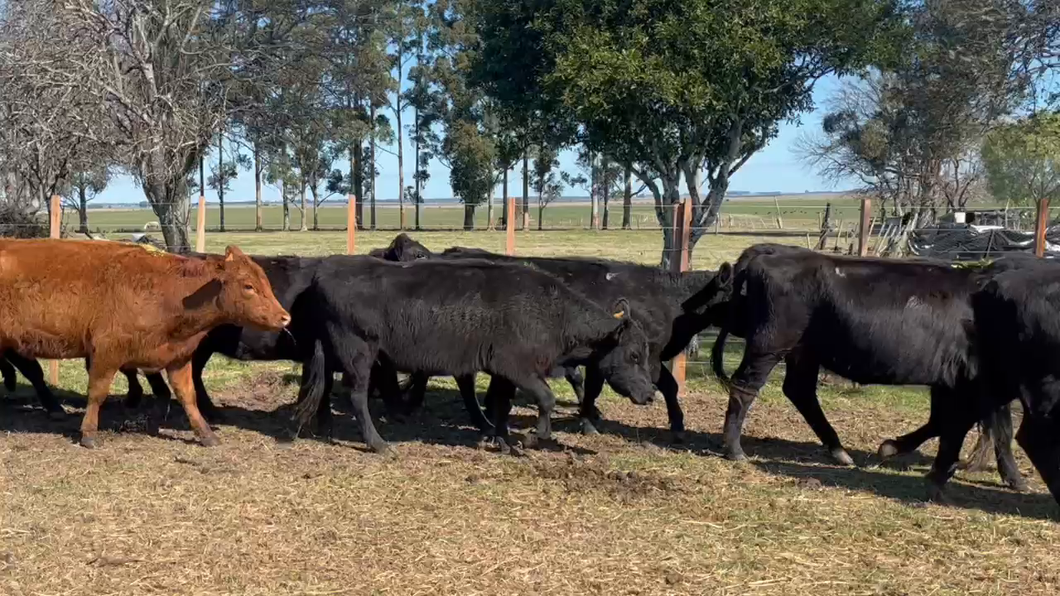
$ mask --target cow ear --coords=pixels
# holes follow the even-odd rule
[[[183,306],[188,310],[195,310],[204,306],[215,299],[220,295],[222,289],[222,285],[221,281],[214,279],[207,283],[190,295],[184,298],[182,302]]]
[[[720,267],[716,275],[715,280],[719,287],[727,287],[731,285],[733,276],[733,269],[731,263],[725,262]]]
[[[236,246],[230,245],[226,247],[225,259],[223,260],[227,263],[231,262],[238,258],[244,258],[245,254]]]
[[[620,297],[613,306],[611,311],[614,318],[620,320],[628,318],[630,314],[630,306],[628,302],[624,297]]]

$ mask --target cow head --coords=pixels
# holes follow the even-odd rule
[[[214,287],[215,304],[229,322],[234,324],[278,331],[286,327],[291,318],[287,312],[279,303],[273,293],[272,287],[263,270],[238,248],[234,246],[228,246],[221,264],[220,274],[213,283]]]
[[[429,258],[433,255],[430,250],[404,233],[400,233],[383,252],[383,258],[389,261],[406,262]]]
[[[640,324],[630,318],[630,306],[626,298],[619,298],[611,309],[611,315],[615,320],[615,327],[608,334],[598,351],[600,355],[597,365],[604,378],[616,392],[631,399],[634,403],[642,405],[652,401],[655,391],[652,380],[648,339]]]

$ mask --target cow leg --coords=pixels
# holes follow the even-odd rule
[[[944,411],[940,409],[940,415],[938,419],[938,427],[940,431],[938,452],[931,468],[926,477],[928,484],[928,500],[944,501],[944,486],[952,476],[956,469],[962,445],[967,434],[975,424],[977,416],[976,408],[961,407],[949,397],[946,401],[947,406]]]
[[[554,395],[546,382],[542,378],[533,377],[524,380],[518,384],[521,389],[532,395],[537,403],[539,411],[535,435],[535,441],[551,441],[551,415],[555,407],[556,400]]]
[[[386,358],[380,357],[372,366],[370,374],[369,393],[374,389],[379,392],[384,404],[387,415],[396,420],[402,417],[404,410],[397,372]]]
[[[913,452],[924,443],[932,438],[940,436],[942,427],[942,421],[946,415],[947,408],[953,407],[945,402],[951,398],[949,390],[939,387],[932,387],[930,391],[930,406],[929,419],[926,424],[905,435],[884,441],[878,449],[878,456],[885,460],[892,457]]]
[[[594,423],[602,421],[602,415],[595,405],[596,400],[602,391],[605,381],[599,369],[594,364],[586,365],[585,383],[585,391],[579,414],[583,434],[588,435],[600,434]]]
[[[40,403],[51,419],[63,419],[66,415],[65,411],[45,381],[42,367],[36,359],[24,357],[12,351],[5,354],[8,360],[30,383],[34,389]]]
[[[679,385],[667,367],[660,364],[659,369],[659,377],[655,384],[657,389],[662,393],[665,401],[670,428],[674,442],[683,443],[685,434],[684,415],[678,399]]]
[[[404,410],[407,415],[410,415],[421,408],[424,402],[427,385],[430,377],[421,373],[415,373],[410,376],[408,389],[405,401],[405,406]]]
[[[345,330],[331,333],[336,356],[352,385],[351,397],[353,413],[360,424],[363,438],[370,449],[378,453],[390,453],[389,445],[379,436],[372,420],[368,406],[367,393],[371,369],[378,356],[378,350],[368,344],[360,338]]]
[[[86,448],[95,448],[100,446],[101,442],[98,436],[98,428],[100,408],[107,398],[114,377],[117,372],[116,368],[107,367],[94,363],[89,372],[88,395],[88,402],[82,422],[80,444]]]
[[[149,385],[156,400],[168,401],[173,397],[169,387],[165,381],[162,374],[156,372],[156,373],[145,374]]]
[[[201,414],[197,404],[195,386],[193,379],[193,368],[190,361],[183,364],[167,368],[167,375],[177,398],[183,407],[192,428],[203,446],[210,447],[218,445],[219,440]]]
[[[144,393],[143,389],[138,379],[138,371],[135,369],[121,369],[121,373],[127,380],[128,389],[126,397],[123,403],[126,408],[131,409],[136,409],[140,407]],[[90,364],[86,357],[86,369],[90,369]]]
[[[745,356],[733,377],[723,431],[724,448],[727,459],[736,461],[745,460],[746,456],[740,443],[742,428],[747,415],[760,389],[766,382],[770,373],[782,358],[781,354],[775,353],[759,352],[749,343],[745,350]]]
[[[1027,454],[1032,463],[1043,479],[1057,503],[1060,504],[1060,445],[1056,425],[1049,423],[1048,419],[1041,419],[1037,415],[1031,414],[1025,410],[1023,421],[1015,439]]]
[[[16,390],[17,384],[16,370],[8,360],[2,356],[0,356],[0,374],[2,374],[4,386],[8,392],[13,392]]]
[[[206,419],[215,423],[223,421],[224,417],[211,399],[203,381],[203,373],[213,353],[209,350],[199,349],[192,355],[191,368],[191,378],[194,386],[197,409]]]
[[[1010,403],[991,413],[984,421],[985,436],[993,443],[999,474],[1003,482],[1015,491],[1024,492],[1028,490],[1028,486],[1019,469],[1014,457],[1011,447],[1013,439],[1013,430]]]
[[[476,396],[475,385],[475,379],[476,375],[463,375],[455,377],[458,386],[466,409],[470,417],[472,422],[482,433],[487,434],[491,433],[493,429],[493,425],[486,417],[483,413]],[[486,395],[489,396],[488,390]]]
[[[828,421],[822,409],[816,392],[820,367],[817,363],[800,351],[792,351],[786,358],[787,368],[783,385],[783,391],[821,441],[833,459],[841,465],[850,466],[855,465],[854,460],[843,447],[836,431]]]
[[[584,400],[585,389],[584,388],[584,378],[580,371],[579,367],[576,366],[572,367],[564,367],[564,377],[570,385],[576,397],[578,403],[581,404]]]
[[[492,375],[490,384],[487,393],[487,401],[493,404],[493,418],[494,434],[498,447],[502,453],[519,455],[519,448],[511,444],[509,432],[508,421],[516,388],[512,382],[500,376]]]
[[[993,433],[986,424],[980,423],[980,432],[972,453],[968,460],[959,463],[959,468],[971,472],[981,472],[988,470],[988,463],[990,454],[994,445]]]

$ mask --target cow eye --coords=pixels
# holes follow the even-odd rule
[[[251,284],[245,284],[244,286],[244,290],[248,292],[250,292],[254,291],[254,286]]]
[[[426,258],[426,255],[425,255],[421,253],[416,256],[416,259],[422,259]]]
[[[635,353],[631,355],[631,360],[634,364],[638,364],[640,361],[640,355],[636,353]]]

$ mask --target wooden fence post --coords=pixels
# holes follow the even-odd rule
[[[858,249],[858,255],[862,257],[867,256],[868,250],[868,241],[872,226],[871,219],[871,199],[867,198],[862,198],[861,205],[861,228],[859,232]]]
[[[205,231],[206,209],[205,198],[203,194],[200,194],[198,204],[197,215],[196,238],[196,252],[201,253],[205,253]]]
[[[50,238],[55,239],[61,238],[61,199],[59,195],[53,195],[50,199]],[[59,380],[58,371],[58,360],[51,360],[49,363],[49,381],[52,386],[56,386]]]
[[[516,202],[514,197],[506,197],[508,217],[506,219],[506,244],[505,255],[512,256],[515,252],[515,220],[514,215]]]
[[[348,196],[347,223],[347,254],[355,254],[356,242],[356,205],[357,197],[352,194]]]
[[[674,236],[677,248],[678,254],[673,256],[670,261],[672,270],[677,273],[686,272],[689,268],[689,255],[692,210],[689,197],[685,197],[676,207],[673,220]],[[678,385],[678,395],[684,395],[685,390],[687,356],[683,350],[672,360],[672,375]]]
[[[1040,258],[1044,256],[1046,241],[1046,232],[1048,221],[1049,199],[1046,197],[1041,199],[1038,204],[1037,219],[1035,234],[1035,243],[1034,247],[1035,255]]]

